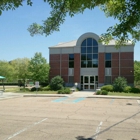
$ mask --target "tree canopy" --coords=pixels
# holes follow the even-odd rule
[[[50,67],[46,60],[42,55],[41,53],[35,53],[34,57],[30,59],[32,60],[30,61],[29,66],[29,71],[31,74],[31,76],[32,80],[42,82],[48,82],[49,78],[49,71]]]
[[[75,15],[75,14],[82,13],[85,11],[83,10],[89,9],[91,10],[98,6],[104,12],[107,17],[113,17],[113,18],[118,20],[120,22],[114,25],[113,25],[107,29],[106,33],[102,34],[101,40],[107,43],[109,42],[109,40],[113,39],[117,40],[117,45],[124,44],[131,39],[133,43],[140,40],[140,0],[44,0],[44,2],[46,2],[51,6],[52,10],[50,13],[50,17],[49,17],[45,20],[44,20],[42,25],[36,24],[38,23],[33,23],[28,29],[28,30],[32,36],[38,34],[43,34],[47,36],[51,34],[55,31],[59,31],[59,28],[61,24],[63,24],[67,15],[71,16],[71,17]],[[32,5],[33,1],[33,0],[5,0],[1,2],[0,3],[0,13],[5,10],[14,9],[22,5],[23,2],[26,1],[28,5]]]
[[[134,70],[135,82],[139,82],[140,80],[140,62],[139,61],[135,61],[134,64]]]
[[[18,58],[16,59],[12,61],[11,60],[11,64],[14,68],[15,76],[17,79],[18,80],[22,80],[24,83],[24,87],[25,85],[26,79],[29,79],[31,74],[30,73],[28,70],[30,59],[26,58]]]

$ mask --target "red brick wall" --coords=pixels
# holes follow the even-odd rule
[[[60,75],[60,54],[50,54],[50,80],[54,77],[58,75]]]
[[[68,74],[69,60],[68,61],[69,57],[68,59],[68,54],[50,54],[50,81],[51,79],[52,78],[58,75],[59,75],[63,78],[65,82],[68,82]]]
[[[80,55],[81,54],[77,53],[75,54],[74,55],[74,82],[77,83],[75,82],[80,83]]]
[[[99,58],[98,71],[98,83],[104,83],[105,73],[105,54],[103,53],[99,53]]]
[[[121,65],[120,74],[121,76],[126,78],[129,84],[130,83],[134,83],[134,55],[133,57],[134,53],[132,52],[121,52],[120,55],[120,67]]]
[[[133,73],[134,65],[133,52],[120,52],[120,75],[121,77],[125,77],[127,79],[128,83],[134,83],[134,77]],[[119,76],[119,53],[112,53],[112,81]]]
[[[120,54],[120,58],[123,59],[128,59],[132,60],[133,58],[133,54],[135,53],[131,52],[121,52]]]

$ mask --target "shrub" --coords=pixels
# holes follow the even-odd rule
[[[53,90],[61,90],[63,87],[64,82],[62,78],[59,76],[55,76],[57,77],[52,78],[50,84],[50,88]]]
[[[101,95],[107,95],[108,93],[108,91],[104,90],[102,90],[101,93]]]
[[[113,86],[111,85],[104,85],[106,86],[102,86],[101,89],[102,90],[104,90],[112,92],[113,90]]]
[[[32,91],[40,91],[41,89],[42,88],[37,88],[36,90],[36,87],[33,87],[29,90]]]
[[[99,91],[96,91],[96,95],[101,95],[101,90],[97,90]]]
[[[49,85],[47,86],[42,88],[43,91],[47,91],[51,90],[50,86]]]
[[[33,87],[29,90],[33,91],[36,91],[36,87]]]
[[[113,83],[113,87],[114,91],[121,92],[122,92],[127,85],[127,80],[123,77],[119,77],[115,79]]]
[[[20,91],[31,91],[27,88],[20,88]]]
[[[136,93],[140,93],[140,89],[138,88],[133,88],[135,87],[131,88],[131,91],[129,92]]]
[[[65,88],[61,90],[58,90],[58,94],[70,94],[70,89],[69,88]]]
[[[64,88],[65,94],[70,94],[70,92],[71,92],[69,88],[65,88],[65,90]]]
[[[123,91],[126,93],[132,92],[131,91],[131,86],[126,86]]]
[[[96,95],[107,95],[108,93],[108,91],[104,90],[98,90],[97,92],[96,90]]]

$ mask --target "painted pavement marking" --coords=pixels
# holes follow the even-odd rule
[[[137,101],[140,106],[140,100],[137,100]]]
[[[110,104],[113,104],[115,99],[112,99],[110,102]]]
[[[76,103],[77,103],[81,101],[85,100],[85,97],[80,97],[82,98],[75,99],[75,100],[71,102]]]
[[[61,102],[67,99],[69,97],[64,97],[51,101],[54,102]]]
[[[36,122],[30,126],[28,126],[25,128],[15,133],[9,137],[4,140],[9,140],[18,135],[32,127],[39,124],[48,119],[49,118],[46,118],[38,122]]]
[[[97,139],[98,135],[98,134],[100,131],[101,127],[103,123],[104,122],[100,122],[100,123],[97,127],[95,133],[96,137],[95,135],[94,139]],[[96,134],[97,134],[97,135],[96,136]]]
[[[62,97],[64,98],[60,98],[52,101],[52,102],[63,103],[77,103],[82,101],[86,99],[85,97],[74,98],[66,97]]]

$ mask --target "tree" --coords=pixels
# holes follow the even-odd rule
[[[71,17],[79,13],[83,13],[85,9],[89,9],[91,10],[98,6],[104,12],[107,17],[112,17],[116,19],[118,19],[119,23],[115,25],[108,28],[106,33],[102,34],[101,41],[103,41],[107,43],[113,38],[117,40],[116,43],[118,46],[123,45],[125,45],[127,41],[130,41],[130,37],[133,41],[131,42],[135,43],[135,42],[140,40],[140,1],[138,0],[44,0],[44,2],[48,2],[52,9],[51,13],[50,11],[51,16],[47,19],[43,21],[43,25],[40,25],[36,23],[33,23],[28,29],[30,33],[32,36],[36,34],[44,34],[47,36],[51,34],[51,33],[55,31],[59,31],[59,28],[61,24],[63,24],[67,15],[71,16]],[[22,5],[22,4],[24,0],[6,0],[2,2],[0,2],[0,10],[1,14],[4,10],[14,9]],[[32,0],[27,0],[27,5],[32,5]]]
[[[36,23],[33,23],[28,29],[32,36],[36,34],[42,34],[49,35],[54,31],[59,31],[59,29],[60,25],[64,23],[66,15],[70,15],[71,17],[78,13],[83,13],[85,9],[93,9],[97,6],[105,13],[107,17],[112,17],[116,19],[118,19],[119,23],[107,29],[107,32],[104,34],[102,34],[101,41],[103,41],[106,43],[110,42],[108,41],[114,38],[116,41],[116,45],[118,46],[127,44],[125,43],[129,41],[130,41],[130,34],[133,41],[133,43],[140,40],[140,1],[138,0],[48,0],[48,2],[51,6],[52,8],[51,15],[47,20],[43,21],[43,25],[40,25]]]
[[[15,80],[14,73],[14,68],[9,62],[5,61],[0,61],[0,75],[6,77],[6,81],[9,82],[13,82]]]
[[[49,69],[50,69],[49,65],[46,60],[42,55],[41,53],[35,53],[34,57],[30,59],[32,60],[30,61],[29,66],[29,72],[30,70],[32,80],[42,82],[48,82],[49,78]]]
[[[1,1],[0,2],[0,15],[1,15],[3,11],[8,10],[14,10],[20,6],[23,6],[23,3],[25,0],[3,0]],[[31,5],[30,6],[32,5],[32,1],[30,0],[26,0],[27,1],[27,5]]]
[[[11,60],[11,64],[14,68],[15,74],[15,76],[17,80],[21,79],[23,82],[25,87],[25,83],[28,78],[29,80],[30,74],[30,72],[28,70],[30,60],[27,58],[18,58],[16,59],[12,61]]]
[[[139,61],[135,61],[134,64],[134,73],[135,81],[136,83],[140,81],[140,62]]]

